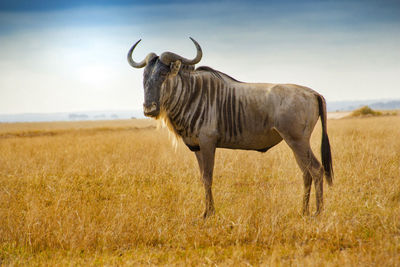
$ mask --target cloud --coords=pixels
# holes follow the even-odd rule
[[[118,32],[119,28],[69,28],[62,31],[54,30],[47,30],[15,34],[6,38],[1,37],[2,49],[0,53],[0,102],[0,113],[66,111],[72,110],[113,109],[122,109],[137,108],[142,102],[141,90],[135,90],[134,84],[141,85],[140,77],[134,77],[131,70],[126,62],[126,53],[130,42],[123,42]]]

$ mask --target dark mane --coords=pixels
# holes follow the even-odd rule
[[[197,68],[196,71],[204,71],[209,72],[216,76],[218,78],[222,80],[224,78],[221,76],[224,76],[229,79],[236,82],[241,83],[243,82],[239,81],[232,77],[224,73],[213,69],[207,66],[201,66]]]

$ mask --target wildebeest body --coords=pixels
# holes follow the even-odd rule
[[[175,88],[170,95],[165,95],[166,101],[162,104],[173,128],[191,150],[198,150],[199,144],[199,136],[202,131],[216,136],[217,140],[216,147],[225,148],[253,150],[262,151],[279,143],[282,139],[280,132],[289,132],[299,137],[305,134],[310,134],[319,116],[318,109],[318,94],[309,88],[288,84],[275,84],[263,83],[255,84],[238,82],[223,74],[212,70],[205,70],[201,67],[191,73],[185,73],[177,77],[177,84],[166,83],[165,87]],[[184,87],[182,79],[186,79],[191,84]],[[179,99],[188,99],[180,104]]]
[[[204,213],[204,218],[215,212],[211,189],[215,152],[215,148],[243,149],[264,152],[284,140],[293,151],[297,162],[303,173],[304,184],[303,213],[307,214],[311,184],[314,179],[316,191],[317,207],[316,213],[321,212],[323,200],[323,172],[329,184],[331,184],[333,175],[330,148],[326,125],[326,106],[324,98],[312,89],[302,86],[291,84],[249,83],[240,82],[225,74],[207,67],[202,67],[194,69],[193,65],[200,61],[202,53],[199,45],[192,39],[197,48],[198,54],[194,60],[189,60],[169,52],[165,52],[159,57],[152,53],[139,63],[134,62],[132,58],[132,52],[138,42],[131,48],[128,54],[128,60],[133,67],[146,67],[144,73],[144,80],[145,98],[144,109],[145,115],[158,119],[162,119],[173,133],[181,138],[191,151],[195,151],[206,192],[206,209]],[[310,147],[309,141],[315,125],[320,116],[322,124],[322,138],[321,151],[323,167],[315,157]]]

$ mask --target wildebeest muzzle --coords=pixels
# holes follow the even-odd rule
[[[159,111],[158,107],[156,103],[157,102],[153,102],[149,105],[146,105],[146,103],[143,104],[144,115],[148,117],[154,117],[158,115]]]

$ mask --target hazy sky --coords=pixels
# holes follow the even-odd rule
[[[175,52],[186,57],[194,57],[196,49],[188,37],[196,39],[203,48],[203,58],[199,65],[207,65],[224,72],[242,81],[255,82],[297,83],[311,87],[324,95],[328,101],[371,99],[400,99],[400,1],[226,1],[194,1],[90,1],[0,0],[0,113],[64,112],[68,111],[141,109],[143,100],[142,70],[130,68],[126,60],[126,54],[131,45],[139,39],[143,39],[134,53],[134,58],[140,62],[150,51],[159,54],[167,50]]]

